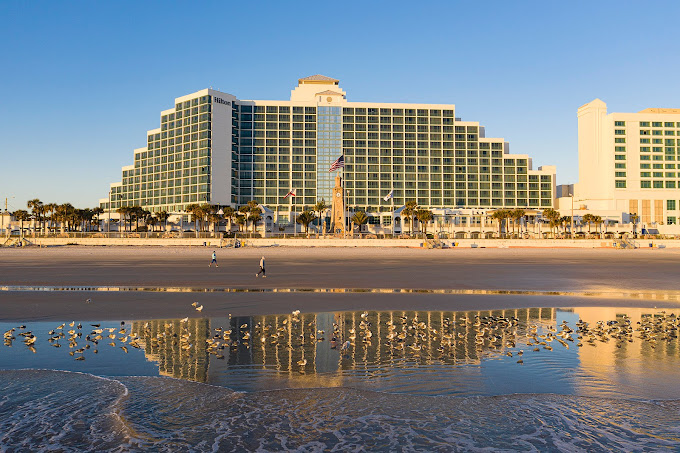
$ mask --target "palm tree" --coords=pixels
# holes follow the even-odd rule
[[[542,213],[543,217],[549,220],[551,229],[551,233],[554,238],[553,228],[558,225],[560,224],[560,213],[557,211],[551,208],[545,208]]]
[[[322,212],[327,210],[330,207],[325,203],[326,202],[322,199],[315,204],[313,210],[318,213],[319,224],[319,228],[325,235],[325,220],[322,216]],[[323,229],[322,228],[322,224],[323,226],[324,224]]]
[[[510,218],[511,216],[514,222],[513,225],[513,236],[515,231],[515,227],[519,222],[526,215],[525,210],[519,208],[514,210],[510,211]]]
[[[600,215],[593,215],[593,223],[595,223],[598,231],[598,234],[602,234],[601,228],[601,224],[604,222]]]
[[[105,213],[104,212],[104,209],[100,207],[96,207],[91,210],[93,217],[97,217],[97,228],[98,232],[100,228],[101,214]]]
[[[261,216],[262,211],[259,204],[254,200],[249,200],[244,208],[248,207],[242,211],[247,217],[247,221],[252,222],[253,224],[253,233],[257,232],[256,231],[256,225],[258,221],[262,219],[262,214]],[[247,230],[247,223],[246,228]]]
[[[238,210],[238,211],[245,219],[245,224],[244,222],[246,232],[247,232],[248,226],[248,216],[250,212],[250,206],[246,205],[241,206]]]
[[[587,213],[582,216],[582,221],[588,225],[588,232],[590,235],[591,231],[591,224],[594,223],[594,217],[592,214],[588,213]]]
[[[365,225],[368,221],[368,217],[364,211],[357,211],[352,217],[351,219],[350,219],[352,223],[359,226],[359,231],[361,235],[361,225]]]
[[[510,211],[506,209],[497,209],[490,217],[498,222],[499,236],[500,237],[502,237],[502,231],[503,221],[507,218],[509,217],[509,213]]]
[[[70,225],[73,220],[73,216],[75,209],[70,203],[66,203],[56,206],[55,212],[56,220],[61,223],[61,228],[63,232],[65,228],[70,231]]]
[[[253,231],[252,229],[253,234],[256,233],[257,223],[262,219],[261,210],[259,207],[255,207],[251,208],[248,214],[248,220],[252,222],[252,223]]]
[[[186,212],[191,214],[193,218],[194,226],[195,231],[198,231],[199,222],[200,206],[197,204],[194,203],[187,205],[184,210]]]
[[[155,226],[159,223],[158,218],[152,215],[150,215],[146,217],[145,222],[147,226],[148,229],[149,225],[151,227],[151,231],[155,231]]]
[[[228,232],[232,231],[231,230],[235,214],[235,209],[230,206],[226,206],[228,207],[223,208],[223,216],[228,222]]]
[[[242,231],[242,226],[246,224],[246,216],[241,214],[237,214],[235,217],[235,222],[239,227],[239,232]]]
[[[296,221],[297,223],[302,224],[305,228],[305,232],[308,236],[309,224],[318,218],[313,211],[305,210],[301,214],[297,216]]]
[[[123,224],[124,231],[127,231],[127,218],[130,213],[130,208],[126,206],[122,206],[116,209],[117,214],[118,213]]]
[[[41,219],[41,214],[43,210],[43,204],[40,200],[36,198],[37,199],[28,200],[27,204],[27,208],[31,209],[33,214],[34,222],[39,223]],[[34,224],[34,231],[38,226]]]
[[[433,219],[433,215],[432,211],[425,209],[420,209],[416,211],[416,216],[421,224],[423,225],[423,237],[426,238],[427,236],[427,224]]]
[[[563,216],[560,218],[560,222],[563,229],[564,234],[566,237],[567,226],[571,224],[571,216]]]
[[[636,230],[637,222],[639,219],[639,215],[638,217],[637,213],[632,213],[630,216],[630,220],[633,225],[633,235],[635,238],[636,234]]]
[[[44,213],[46,214],[48,211],[50,214],[50,223],[48,223],[48,229],[52,226],[51,224],[54,219],[55,218],[53,218],[56,212],[57,207],[57,203],[49,203],[44,205],[44,209],[45,209]]]
[[[167,211],[161,211],[157,213],[156,212],[156,217],[160,223],[163,223],[163,229],[166,230],[167,228],[167,221],[169,217],[169,215]]]
[[[216,206],[206,203],[199,206],[199,213],[201,220],[203,224],[203,231],[207,231],[208,227],[207,222],[208,224],[208,217],[217,211]]]
[[[222,219],[224,217],[218,213],[212,212],[208,214],[207,219],[213,226],[213,232],[215,232],[218,230],[217,226]]]
[[[413,219],[415,215],[418,206],[416,201],[412,200],[407,202],[402,210],[402,219],[405,216],[409,225],[409,235],[411,235],[413,229],[412,227],[413,223]]]
[[[12,214],[15,218],[15,219],[20,221],[20,229],[21,233],[19,234],[23,235],[23,222],[31,219],[31,215],[25,210],[17,210]]]

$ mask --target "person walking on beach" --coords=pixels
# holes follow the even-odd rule
[[[216,259],[216,253],[214,250],[212,253],[212,259],[210,264],[209,265],[210,268],[213,265],[211,264],[215,264],[216,267],[220,267],[219,266]]]
[[[260,268],[259,272],[256,275],[257,278],[261,272],[264,279],[265,277],[266,279],[265,266],[265,258],[266,257],[262,256],[259,264]]]

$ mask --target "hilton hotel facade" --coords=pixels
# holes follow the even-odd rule
[[[487,138],[483,127],[476,122],[462,121],[455,116],[455,106],[448,104],[413,104],[349,102],[337,79],[319,75],[301,78],[287,101],[241,100],[230,94],[208,88],[176,99],[173,107],[160,113],[160,128],[148,131],[146,145],[134,151],[134,163],[122,168],[122,181],[111,185],[110,196],[100,200],[101,207],[115,211],[120,206],[140,206],[152,212],[165,211],[179,214],[190,203],[238,206],[254,199],[272,213],[266,220],[286,224],[292,217],[292,211],[301,212],[321,200],[331,203],[335,172],[329,172],[329,166],[344,154],[343,181],[346,205],[352,210],[365,210],[375,226],[392,224],[393,212],[410,200],[439,214],[454,215],[505,208],[521,208],[538,211],[555,205],[555,166],[544,166],[534,170],[529,155],[509,153],[509,144],[500,138]],[[297,189],[295,200],[283,198],[292,189]],[[383,199],[391,190],[394,198],[388,201]]]

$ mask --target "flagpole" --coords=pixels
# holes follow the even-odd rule
[[[392,228],[392,234],[394,240],[395,230],[395,226],[394,207],[394,197],[392,196],[390,200],[391,202],[391,214],[392,220],[391,218]]]

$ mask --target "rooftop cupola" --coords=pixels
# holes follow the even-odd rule
[[[332,103],[343,102],[346,98],[346,94],[339,86],[339,80],[318,74],[307,77],[298,79],[298,85],[295,89],[291,91],[291,101],[301,101],[323,103]]]

